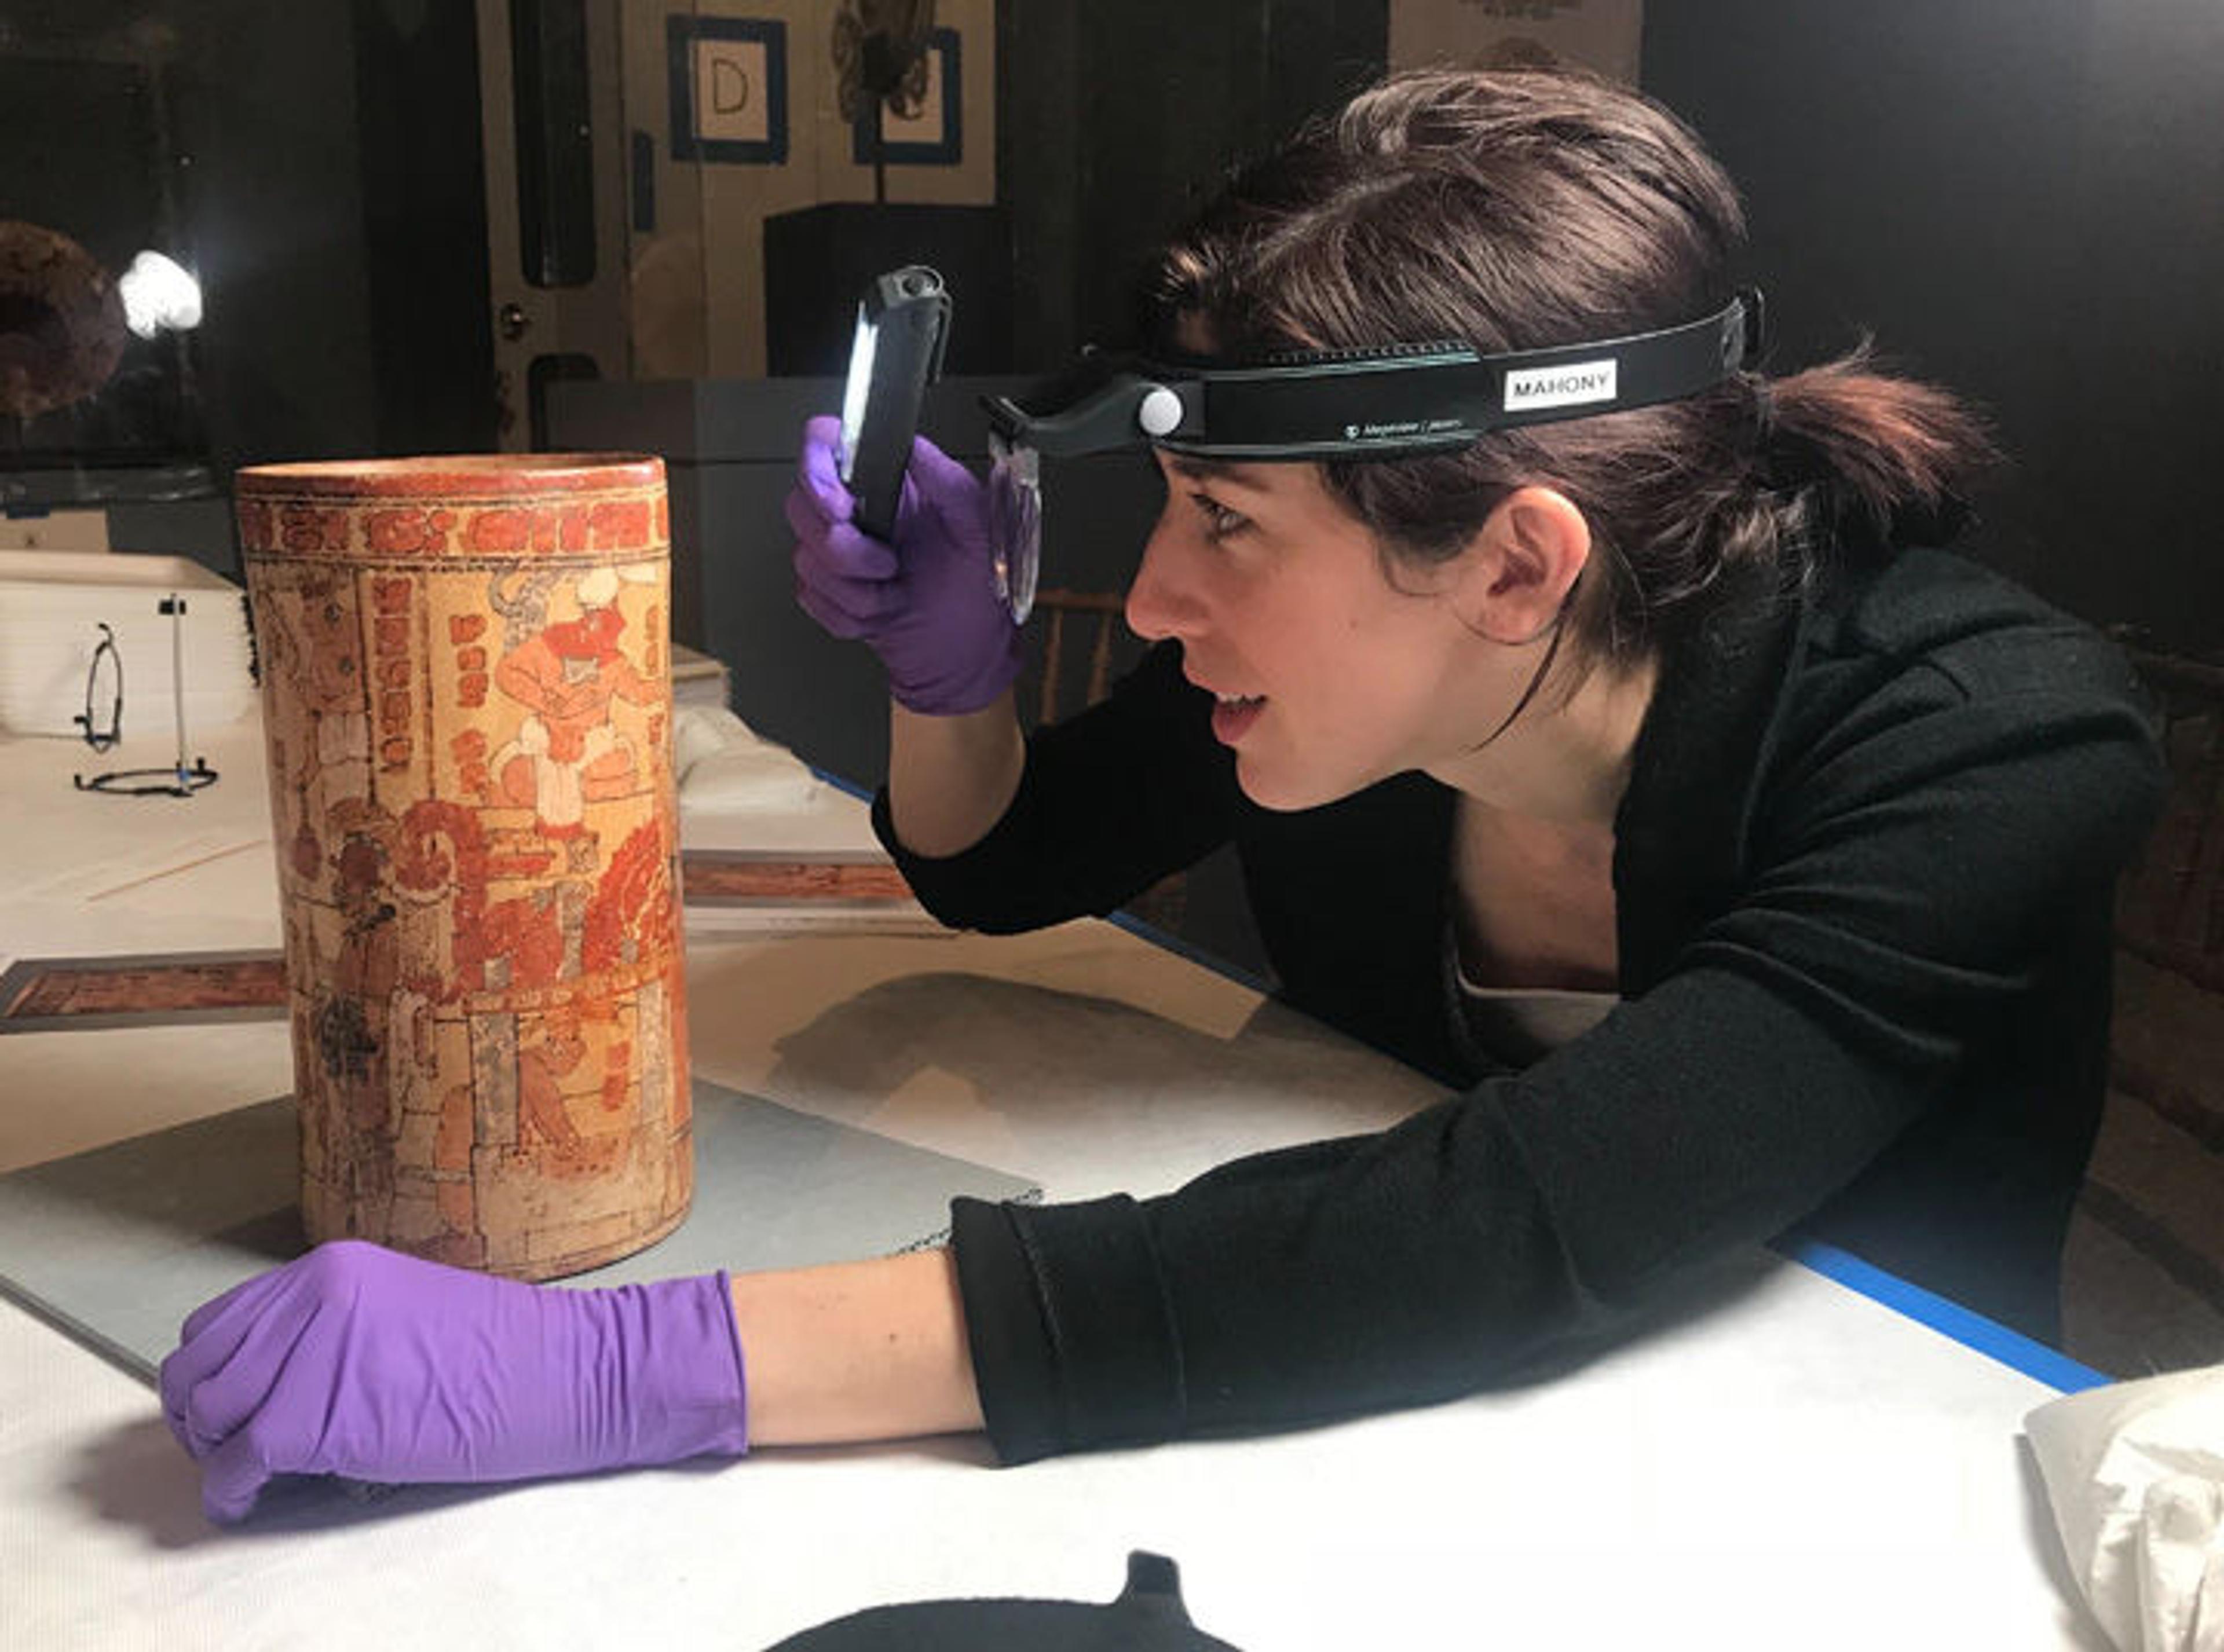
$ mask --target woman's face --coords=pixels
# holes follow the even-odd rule
[[[1388,582],[1369,531],[1327,490],[1314,463],[1210,465],[1159,452],[1167,498],[1126,601],[1128,622],[1143,638],[1181,641],[1185,676],[1219,697],[1213,732],[1235,752],[1239,779],[1248,797],[1267,809],[1296,810],[1331,802],[1401,772],[1455,762],[1488,733],[1511,703],[1504,655],[1463,622],[1450,597],[1449,574],[1400,571],[1404,590]]]

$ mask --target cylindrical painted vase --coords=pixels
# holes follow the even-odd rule
[[[683,1220],[692,1195],[692,1163],[670,698],[668,515],[662,463],[650,457],[534,454],[278,464],[238,472],[237,510],[263,692],[300,1123],[302,1219],[312,1242],[354,1235],[442,1262],[534,1280],[575,1272],[646,1247]]]

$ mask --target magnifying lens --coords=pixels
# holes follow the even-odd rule
[[[839,475],[857,501],[855,521],[865,533],[886,541],[892,535],[925,390],[940,374],[951,307],[950,296],[936,270],[913,264],[881,274],[869,285],[859,306],[855,337],[843,392]]]

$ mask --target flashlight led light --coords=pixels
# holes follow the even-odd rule
[[[924,266],[907,266],[875,279],[862,297],[843,400],[840,476],[856,500],[855,525],[867,534],[888,541],[894,533],[905,478],[927,387],[939,375],[951,306],[938,274]]]
[[[858,312],[843,394],[838,474],[846,486],[852,482],[856,454],[858,450],[870,390],[877,333],[875,326],[861,305]]]

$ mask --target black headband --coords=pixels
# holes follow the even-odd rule
[[[1193,457],[1241,462],[1393,456],[1457,451],[1492,430],[1587,417],[1683,399],[1709,388],[1756,360],[1764,344],[1760,293],[1747,288],[1715,313],[1682,325],[1630,337],[1488,356],[1457,343],[1289,355],[1240,365],[1099,356],[1085,358],[1080,371],[1030,393],[1025,400],[984,397],[993,429],[1007,443],[1062,457],[1148,443]]]

